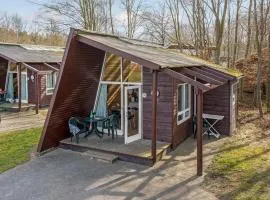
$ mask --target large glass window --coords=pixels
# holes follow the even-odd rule
[[[105,61],[104,66],[103,76],[102,80],[104,81],[108,81],[119,82],[121,81],[121,59],[122,59],[121,57],[110,53],[106,53]]]
[[[142,66],[137,63],[133,62],[129,60],[123,59],[123,82],[131,82],[135,83],[143,81],[142,80]]]
[[[16,63],[10,62],[9,65],[9,71],[16,72],[17,72],[17,67]]]
[[[46,79],[46,94],[48,95],[52,95],[54,91],[56,83],[57,78],[57,74],[59,73],[56,72],[49,72],[48,74],[47,72]]]
[[[9,62],[9,71],[14,72],[18,72],[17,64],[12,62]],[[23,72],[27,72],[27,68],[23,65],[21,65],[21,71]]]
[[[141,65],[131,61],[123,58],[120,56],[107,52],[104,60],[102,72],[101,79],[97,95],[94,109],[98,115],[103,115],[114,114],[117,118],[117,126],[122,132],[124,129],[124,89],[126,86],[137,85],[142,85],[142,67]]]
[[[137,63],[131,61],[126,59],[122,59],[120,56],[112,54],[107,52],[106,54],[103,72],[102,81],[109,82],[113,82],[140,83],[142,80],[142,66]],[[121,76],[122,74],[122,78],[121,80]]]
[[[188,84],[179,84],[177,90],[177,123],[178,125],[190,118],[191,114],[191,86]]]

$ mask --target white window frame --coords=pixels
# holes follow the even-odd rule
[[[191,114],[191,85],[186,83],[182,83],[184,84],[178,84],[177,87],[177,125],[179,125],[188,120],[189,118],[190,120]],[[178,106],[179,98],[178,100],[179,96],[179,87],[182,86],[183,86],[184,90],[182,96],[182,100],[183,100],[182,104],[185,105],[186,95],[186,85],[188,85],[189,95],[189,103],[188,108],[181,111],[178,111],[179,105]],[[179,120],[178,121],[178,117],[181,115],[183,115],[183,119]],[[185,116],[186,111],[187,112],[190,114],[187,116]]]
[[[123,133],[125,129],[124,124],[124,110],[124,99],[125,87],[128,86],[141,86],[142,88],[143,82],[143,65],[141,65],[141,82],[127,82],[123,81],[123,60],[124,58],[119,55],[121,58],[120,69],[120,81],[105,81],[103,80],[104,76],[106,61],[106,57],[108,52],[106,52],[104,56],[102,67],[99,84],[96,97],[95,99],[94,110],[96,110],[99,97],[100,89],[102,84],[120,85],[121,91],[121,132]],[[141,122],[141,127],[143,127],[143,122],[142,118],[143,110],[143,106],[141,106],[141,117],[140,124]],[[141,100],[141,104],[143,105],[143,97]],[[131,61],[132,62],[136,63],[137,62]]]
[[[56,83],[57,76],[55,79],[54,77],[55,75],[53,74],[57,72],[47,72],[46,75],[46,94],[47,96],[52,95],[53,95]],[[52,75],[52,79],[53,83],[54,86],[52,88],[48,88],[47,86],[48,80],[48,76],[49,74]],[[55,80],[55,84],[54,82]]]

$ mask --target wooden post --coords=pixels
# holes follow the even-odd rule
[[[21,74],[21,64],[16,65],[18,66],[18,94],[19,100],[18,104],[19,112],[21,112],[21,110],[22,104],[21,106],[22,102],[22,94],[21,85],[22,81]]]
[[[35,79],[35,87],[36,101],[36,114],[40,113],[39,112],[39,107],[40,101],[39,103],[40,99],[40,94],[39,90],[40,92],[39,87],[39,76],[38,72],[36,72]]]
[[[203,106],[203,95],[202,90],[198,89],[197,90],[197,126],[197,134],[196,132],[197,140],[197,174],[198,176],[202,176],[203,168],[203,145],[202,130],[203,126],[202,128],[203,120],[202,121]]]
[[[157,162],[156,161],[156,148],[157,130],[157,96],[157,79],[158,73],[155,69],[152,73],[152,155],[153,163]]]

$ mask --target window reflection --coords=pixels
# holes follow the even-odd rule
[[[110,53],[106,53],[105,63],[104,68],[103,77],[103,81],[111,81],[120,82],[121,80],[121,57]]]
[[[123,82],[141,82],[142,80],[141,73],[142,75],[142,69],[141,65],[138,64],[134,62],[124,59],[123,60]]]

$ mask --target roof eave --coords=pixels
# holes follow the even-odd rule
[[[137,63],[155,70],[159,70],[161,69],[160,65],[157,64],[145,59],[135,56],[134,55],[121,50],[110,46],[97,41],[91,39],[80,34],[77,34],[76,36],[76,40],[80,42],[94,47],[100,49],[104,51],[108,51],[115,54],[119,55],[124,58],[126,58],[132,60]]]
[[[9,57],[5,55],[0,53],[0,57],[1,57],[11,62],[18,63],[20,62],[16,60],[14,60],[14,59]]]

